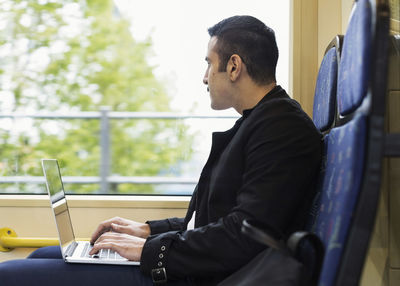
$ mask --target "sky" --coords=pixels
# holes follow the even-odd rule
[[[227,0],[204,0],[200,1],[176,0],[114,0],[122,15],[131,21],[131,31],[135,40],[142,40],[151,35],[153,42],[154,56],[149,59],[151,64],[157,66],[155,73],[158,78],[167,82],[168,91],[172,98],[171,106],[176,110],[184,112],[205,113],[211,113],[209,97],[206,87],[202,81],[207,66],[205,60],[209,38],[207,29],[223,19],[235,15],[251,15],[261,20],[275,31],[278,46],[280,53],[277,70],[277,82],[288,91],[289,73],[289,0]],[[226,114],[235,114],[233,109]]]

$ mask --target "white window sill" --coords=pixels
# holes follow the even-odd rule
[[[139,208],[159,208],[166,209],[170,208],[177,209],[187,209],[190,200],[190,196],[156,196],[134,195],[67,195],[67,200],[70,207],[77,208]],[[47,195],[16,195],[0,194],[0,207],[49,207],[49,199]]]

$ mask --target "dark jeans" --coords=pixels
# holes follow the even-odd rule
[[[142,274],[137,266],[131,266],[103,265],[67,263],[62,260],[59,246],[41,248],[32,253],[27,259],[13,260],[0,263],[0,285],[9,286],[23,286],[30,285],[34,286],[38,285],[43,286],[69,286],[73,285],[98,286],[132,286],[136,285],[145,286],[149,286],[153,285],[151,278]],[[165,286],[183,286],[190,285],[183,281],[169,282]]]

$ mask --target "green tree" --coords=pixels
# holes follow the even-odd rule
[[[0,30],[0,53],[5,54],[5,60],[0,62],[0,88],[2,95],[0,101],[0,111],[59,111],[63,113],[79,111],[99,111],[101,106],[109,106],[112,111],[151,111],[158,112],[171,111],[169,104],[170,100],[164,84],[154,76],[153,67],[148,64],[148,58],[151,54],[151,39],[140,42],[134,40],[130,32],[130,23],[121,16],[111,0],[17,1],[2,0],[0,4],[0,24],[5,28]],[[99,172],[100,158],[99,136],[100,124],[98,120],[46,120],[26,121],[31,127],[28,132],[13,131],[13,125],[19,124],[11,121],[0,127],[1,175],[42,175],[39,159],[43,157],[54,157],[60,160],[64,176],[97,176]],[[123,176],[151,176],[167,170],[169,165],[178,166],[180,161],[190,158],[192,138],[187,135],[187,128],[184,123],[168,120],[124,120],[111,120],[112,147],[112,160],[111,173]],[[118,192],[152,192],[152,186],[123,186],[118,187]],[[90,192],[98,190],[97,185],[77,186],[72,185],[67,188],[76,192]],[[117,191],[116,185],[112,191]]]

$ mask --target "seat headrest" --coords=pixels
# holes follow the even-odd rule
[[[333,124],[335,119],[336,107],[337,76],[338,68],[338,61],[336,49],[337,48],[333,47],[328,50],[323,59],[319,70],[317,80],[314,97],[313,114],[313,120],[316,126],[320,131],[324,131],[329,129]]]
[[[340,115],[346,115],[354,111],[361,105],[363,99],[367,94],[370,69],[371,40],[372,38],[372,8],[369,0],[358,0],[355,5],[344,39],[338,76],[338,107]]]

